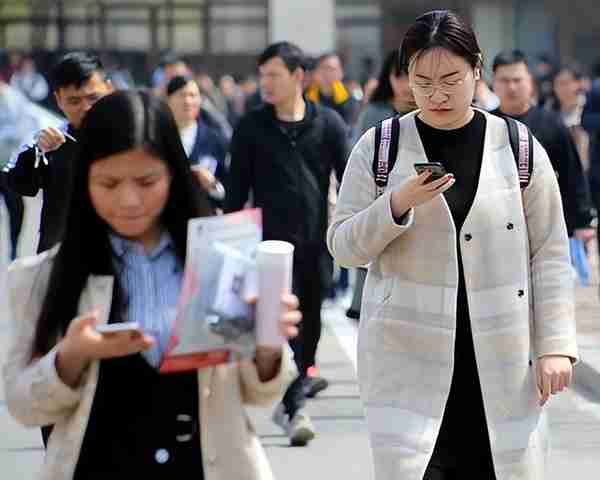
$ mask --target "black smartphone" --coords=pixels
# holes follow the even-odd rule
[[[430,176],[425,183],[430,183],[443,177],[447,174],[445,167],[441,163],[437,162],[429,162],[427,163],[417,163],[413,165],[415,169],[419,175],[428,170],[432,172]]]

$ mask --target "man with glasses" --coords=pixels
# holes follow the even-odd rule
[[[540,142],[546,151],[557,175],[561,194],[565,219],[569,236],[585,239],[593,232],[589,227],[592,216],[588,189],[577,149],[568,130],[555,114],[534,105],[534,82],[530,72],[527,58],[523,52],[516,50],[501,53],[495,57],[493,66],[494,76],[494,90],[500,99],[500,107],[492,112],[497,115],[511,117],[528,126],[532,133]]]
[[[64,220],[67,211],[71,187],[72,162],[76,161],[78,148],[77,141],[79,128],[86,114],[97,100],[113,91],[112,83],[106,77],[102,64],[97,57],[80,52],[66,54],[57,64],[52,73],[54,96],[59,107],[69,122],[61,128],[47,128],[40,131],[32,142],[23,146],[11,159],[1,174],[8,187],[17,194],[27,196],[36,196],[39,190],[43,189],[43,203],[40,226],[38,252],[44,251],[52,247],[61,240]]]

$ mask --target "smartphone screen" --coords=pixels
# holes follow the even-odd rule
[[[417,163],[413,165],[415,169],[419,175],[426,171],[430,171],[432,172],[430,176],[425,183],[430,183],[443,177],[447,174],[446,170],[442,164],[438,162],[431,162],[427,163]]]

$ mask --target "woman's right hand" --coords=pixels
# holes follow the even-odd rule
[[[429,183],[425,183],[431,175],[431,171],[425,171],[419,175],[411,178],[394,191],[391,196],[391,206],[394,217],[399,218],[406,214],[410,209],[427,202],[439,195],[443,193],[454,185],[455,179],[452,174],[447,174],[439,179],[433,181]]]
[[[82,373],[91,361],[124,356],[141,352],[150,348],[155,344],[154,338],[139,332],[98,333],[95,328],[97,323],[98,311],[93,311],[72,320],[65,336],[60,343],[56,363],[58,374],[67,385],[74,386],[78,384]]]

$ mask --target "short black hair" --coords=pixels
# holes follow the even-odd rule
[[[104,74],[104,67],[100,59],[95,55],[84,52],[72,52],[63,56],[54,67],[52,74],[52,87],[55,92],[62,88],[72,86],[79,88],[92,77],[93,73],[99,73]]]
[[[298,67],[306,71],[306,56],[300,47],[290,42],[285,41],[269,45],[261,54],[258,59],[258,67],[263,65],[272,59],[277,57],[281,58],[289,71],[294,72]]]
[[[191,82],[196,82],[193,78],[189,76],[176,76],[171,79],[167,85],[166,89],[167,97],[169,97],[178,91],[186,86]]]
[[[493,64],[493,72],[495,73],[498,68],[504,66],[513,65],[523,63],[529,70],[529,60],[526,54],[520,50],[517,49],[513,50],[500,52],[494,59]]]

